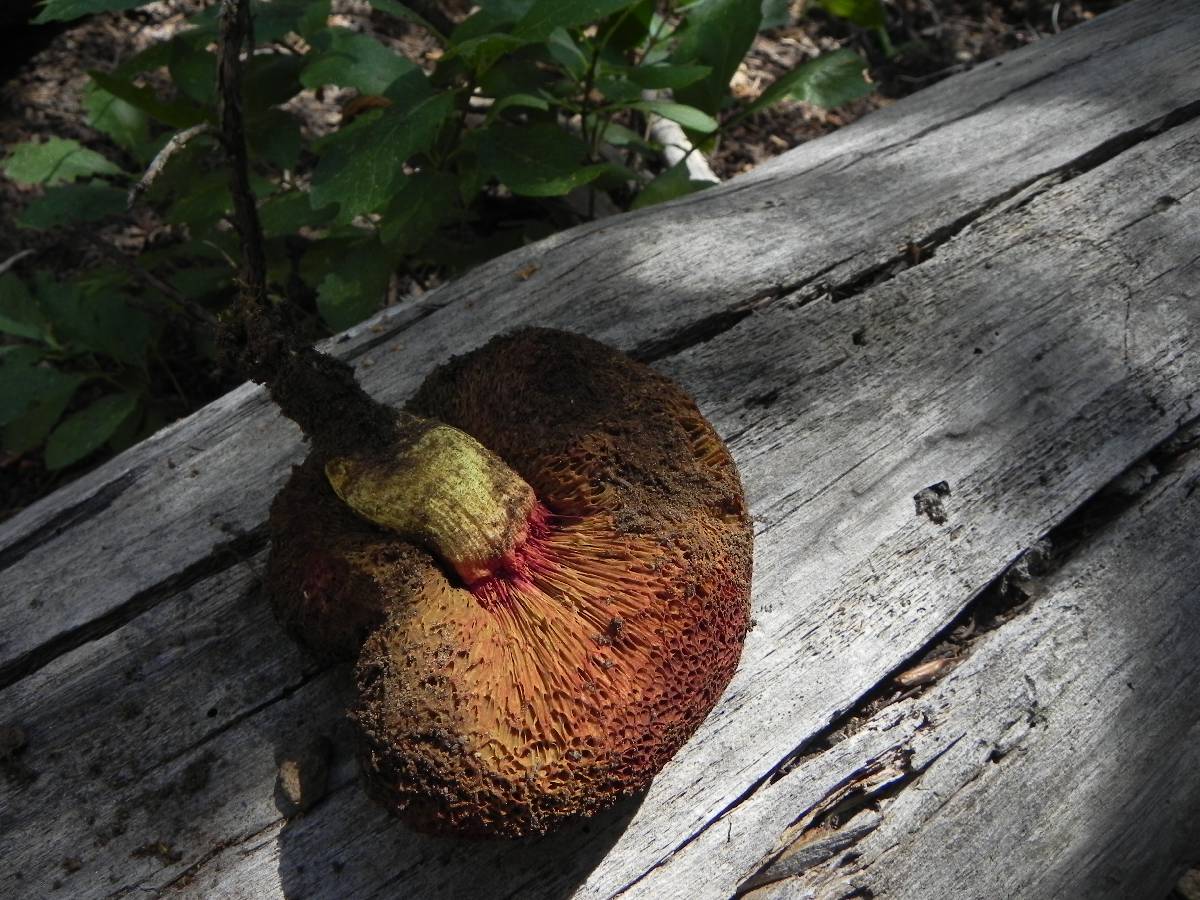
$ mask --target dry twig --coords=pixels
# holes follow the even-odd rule
[[[212,127],[206,122],[191,127],[174,135],[154,158],[141,178],[130,190],[127,199],[127,209],[132,209],[141,195],[149,189],[173,156],[185,147],[192,138],[209,131]]]

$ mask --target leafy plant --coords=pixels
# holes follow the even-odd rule
[[[751,104],[738,106],[728,86],[764,20],[777,25],[787,6],[760,0],[489,0],[446,35],[397,0],[370,0],[376,11],[420,25],[441,47],[437,60],[423,68],[372,36],[328,25],[329,0],[258,0],[253,4],[256,52],[248,59],[244,108],[255,192],[267,242],[268,275],[274,292],[312,331],[347,328],[380,308],[394,271],[457,270],[584,217],[599,193],[623,209],[663,202],[708,185],[690,180],[682,164],[660,171],[662,150],[645,136],[649,116],[675,121],[700,149],[710,149],[729,125],[789,96],[832,107],[870,91],[861,58],[847,49],[807,63],[784,75]],[[96,245],[96,225],[123,215],[125,194],[148,165],[155,176],[143,197],[170,228],[170,239],[133,260],[102,246],[114,260],[64,281],[36,271],[29,285],[9,274],[0,279],[0,330],[10,336],[0,359],[0,443],[11,453],[42,446],[47,467],[66,467],[107,443],[118,446],[144,433],[170,412],[162,397],[184,393],[172,379],[173,354],[211,356],[212,321],[231,299],[238,242],[230,223],[231,200],[216,135],[216,4],[191,17],[186,30],[105,72],[92,72],[84,103],[91,124],[122,151],[114,160],[62,138],[16,146],[2,165],[9,179],[46,188],[20,217],[23,228],[64,230],[69,240]],[[288,103],[303,91],[353,91],[338,129],[321,137],[307,134]],[[91,13],[131,9],[148,0],[47,0],[37,21],[64,20]],[[881,0],[821,0],[827,10],[870,29],[882,22]],[[171,90],[156,90],[165,72]]]

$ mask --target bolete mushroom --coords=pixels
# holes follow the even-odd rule
[[[388,451],[322,458],[316,453],[297,469],[272,508],[269,589],[278,616],[303,642],[327,658],[357,658],[358,699],[352,710],[368,791],[418,829],[482,836],[538,834],[644,788],[709,713],[735,669],[748,625],[752,538],[738,473],[726,448],[693,403],[673,381],[592,340],[561,332],[533,328],[499,338],[433,372],[398,419],[397,441]]]

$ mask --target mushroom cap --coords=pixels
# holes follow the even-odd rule
[[[749,619],[752,535],[737,471],[725,447],[685,393],[671,380],[594,341],[562,332],[532,328],[503,337],[434,371],[409,404],[410,411],[461,428],[495,453],[532,486],[538,498],[525,542],[492,568],[497,574],[468,586],[451,569],[340,506],[313,459],[300,466],[272,509],[273,552],[268,581],[278,615],[302,640],[327,657],[357,656],[358,699],[351,714],[361,738],[360,759],[370,794],[418,828],[463,834],[517,836],[548,831],[570,817],[589,814],[645,787],[709,713],[736,668]]]

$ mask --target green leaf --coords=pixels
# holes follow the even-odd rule
[[[502,58],[477,80],[483,95],[499,99],[507,95],[517,93],[536,95],[553,95],[554,89],[564,84],[560,74],[556,69],[525,57],[523,53]]]
[[[91,69],[88,74],[96,84],[106,91],[163,123],[177,129],[185,129],[204,121],[206,117],[204,110],[188,101],[167,102],[160,100],[153,90],[147,87],[139,87],[120,77]]]
[[[622,105],[639,102],[642,96],[642,89],[635,83],[622,77],[617,77],[607,74],[602,74],[597,77],[595,86],[609,102]]]
[[[417,68],[414,64],[371,37],[335,27],[327,32],[329,46],[318,52],[300,75],[300,81],[306,88],[315,88],[328,84],[354,88],[365,94],[380,95],[398,78]]]
[[[59,138],[51,138],[43,143],[27,143],[17,144],[3,166],[4,173],[15,182],[26,185],[41,184],[53,185],[72,181],[80,177],[104,174],[109,175],[121,174],[121,170],[100,154],[81,146],[77,141]]]
[[[83,375],[60,373],[61,378],[52,383],[45,384],[24,412],[6,424],[0,432],[0,445],[6,452],[19,455],[27,452],[43,443],[61,417],[78,387],[87,379]]]
[[[643,89],[677,89],[692,84],[710,74],[713,68],[706,65],[681,65],[658,64],[647,66],[629,67],[624,71],[624,75]]]
[[[79,383],[78,376],[67,375],[52,367],[35,363],[31,357],[23,355],[6,354],[0,362],[0,426],[6,426],[27,414],[40,398],[69,388],[73,390]]]
[[[711,181],[691,181],[685,161],[681,161],[658,176],[642,189],[632,203],[631,209],[638,209],[660,203],[713,186]]]
[[[311,199],[313,207],[318,209],[332,203],[339,203],[337,222],[349,222],[354,216],[380,209],[396,191],[403,176],[402,166],[409,157],[431,147],[443,123],[453,110],[453,96],[448,92],[434,95],[407,112],[393,108],[383,111],[380,115],[361,118],[323,143],[321,157],[313,176]]]
[[[760,25],[760,31],[784,27],[790,24],[792,20],[791,9],[792,4],[791,0],[762,0],[761,7],[762,19]]]
[[[84,103],[90,124],[99,131],[107,135],[123,148],[134,152],[147,141],[149,133],[147,116],[145,112],[102,88],[94,82],[89,82],[85,90]]]
[[[305,192],[296,190],[276,195],[265,201],[259,210],[260,221],[266,237],[271,238],[294,234],[302,227],[317,228],[329,223],[335,217],[336,209],[333,205],[316,210],[311,207],[309,195]]]
[[[0,345],[0,367],[7,366],[13,366],[21,368],[35,366],[43,360],[46,352],[44,348],[22,343]]]
[[[447,42],[451,48],[491,33],[503,31],[521,18],[533,1],[529,0],[522,9],[514,9],[511,4],[500,4],[490,3],[484,4],[455,27]]]
[[[502,58],[529,44],[529,39],[506,34],[485,34],[485,35],[453,45],[442,58],[439,64],[449,62],[460,57],[473,71],[477,80]]]
[[[326,26],[331,10],[330,0],[271,0],[267,2],[256,0],[252,5],[255,40],[260,44],[279,41],[291,31],[307,39],[319,34]]]
[[[458,187],[457,180],[453,175],[438,173],[418,173],[407,178],[385,213],[380,224],[380,235],[383,243],[396,253],[405,254],[414,253],[433,236],[440,226],[455,217],[457,210]]]
[[[101,281],[85,291],[78,283],[56,281],[47,273],[41,272],[36,276],[36,291],[39,302],[60,342],[82,351],[98,352],[119,362],[144,367],[147,349],[153,332],[153,324],[147,315],[130,307],[121,295]]]
[[[44,340],[49,325],[44,314],[24,283],[12,273],[0,274],[0,331],[14,336],[38,340]]]
[[[17,218],[17,223],[20,227],[41,230],[96,221],[112,215],[124,213],[126,209],[126,192],[106,183],[97,181],[79,184],[69,184],[48,188],[43,196],[32,201]]]
[[[607,49],[626,56],[644,44],[650,33],[655,17],[654,12],[656,4],[655,0],[638,0],[626,13],[616,14],[599,25],[595,40]]]
[[[142,436],[151,434],[158,428],[163,426],[159,425],[143,431],[142,425],[145,418],[143,410],[145,395],[138,397],[138,404],[133,413],[126,418],[118,427],[107,442],[107,449],[114,454],[119,453],[136,443]]]
[[[527,127],[501,125],[486,129],[481,135],[479,149],[481,163],[514,193],[529,196],[560,196],[599,177],[608,167],[602,164],[587,165],[588,149],[582,140],[551,124],[538,124]]]
[[[263,54],[254,57],[247,65],[244,74],[245,113],[249,117],[260,115],[278,105],[286,102],[301,91],[300,75],[306,64],[305,57],[289,54]]]
[[[396,17],[415,23],[423,28],[441,44],[445,45],[447,41],[447,36],[443,34],[423,17],[408,7],[403,5],[395,0],[370,0],[371,6]]]
[[[139,398],[137,394],[125,392],[102,397],[83,410],[68,417],[52,432],[47,442],[44,457],[47,468],[51,470],[61,469],[82,459],[104,444],[137,408]]]
[[[233,208],[227,173],[217,170],[193,175],[182,186],[174,200],[167,209],[166,219],[174,224],[186,224],[195,236],[212,228]],[[165,186],[179,178],[188,176],[182,154],[171,160],[165,173],[171,176],[170,181],[160,178],[160,183],[154,187]],[[270,181],[252,172],[250,176],[251,187],[256,197],[268,195],[275,190],[275,185]]]
[[[710,66],[711,72],[705,78],[675,91],[675,99],[713,115],[719,111],[728,91],[729,83],[756,36],[761,16],[761,0],[707,0],[688,9],[686,24],[681,40],[672,57],[672,64],[697,64]]]
[[[205,41],[193,40],[191,35],[185,35],[168,42],[170,50],[167,67],[173,84],[184,96],[202,106],[211,107],[216,105],[217,75],[217,60],[214,52],[209,52]],[[248,87],[253,82],[247,72],[242,82]]]
[[[29,367],[5,366],[0,367],[0,426],[5,426],[25,414],[32,404],[33,400],[47,386],[40,374],[54,370]]]
[[[280,169],[289,170],[297,168],[302,148],[302,137],[299,124],[293,116],[281,109],[269,109],[245,121],[247,143],[253,155]]]
[[[345,240],[333,239],[320,242],[307,253],[301,262],[301,275],[308,283],[317,285],[317,305],[323,319],[332,331],[341,331],[359,322],[382,307],[392,270],[388,255],[372,236],[366,239]]]
[[[226,173],[217,171],[195,173],[167,209],[165,218],[173,224],[185,224],[195,233],[202,232],[216,224],[233,206]],[[176,160],[172,159],[168,165],[173,169]],[[176,176],[177,171],[170,171],[171,176]]]
[[[171,277],[171,284],[186,297],[193,299],[206,296],[227,290],[232,282],[232,271],[228,266],[214,267],[198,267],[176,270]]]
[[[128,10],[149,4],[152,0],[46,0],[43,10],[33,22],[39,24],[55,21],[65,21],[100,12]]]
[[[656,154],[661,151],[661,147],[647,141],[639,134],[626,127],[614,122],[608,122],[603,128],[601,135],[601,140],[615,147],[630,148],[647,155]],[[591,116],[588,120],[588,128],[593,127]]]
[[[145,49],[122,60],[111,72],[113,76],[123,79],[128,79],[137,74],[165,67],[169,62],[171,50],[171,41],[165,41],[149,44]]]
[[[717,129],[718,123],[715,119],[703,112],[693,107],[669,101],[659,100],[650,100],[629,104],[629,108],[656,114],[663,118],[676,122],[687,129],[701,133],[711,133]]]
[[[332,332],[340,332],[358,323],[380,308],[382,304],[382,295],[378,293],[367,293],[362,290],[360,284],[351,277],[337,273],[329,273],[318,288],[317,305],[323,320]]]
[[[564,28],[558,27],[551,32],[546,42],[548,51],[552,58],[577,80],[583,79],[588,67],[588,60],[570,35]]]
[[[512,107],[529,108],[547,112],[550,108],[550,103],[544,98],[524,93],[508,94],[495,102],[488,112],[486,120],[489,124],[496,119],[501,112]]]
[[[884,28],[886,24],[886,17],[881,0],[814,0],[815,4],[823,8],[831,14],[865,28]]]
[[[863,77],[867,65],[854,51],[844,48],[804,63],[782,76],[764,90],[761,95],[739,114],[740,118],[778,102],[787,96],[825,108],[834,108],[870,93],[874,87]]]
[[[487,134],[490,128],[469,130],[463,137],[455,157],[455,168],[457,173],[458,191],[462,207],[469,207],[484,189],[491,177],[490,173],[485,171],[479,157],[478,149],[482,138]]]
[[[383,95],[391,101],[396,111],[406,113],[414,109],[422,102],[431,98],[436,94],[430,79],[421,69],[417,68],[393,81]]]
[[[573,28],[593,23],[600,19],[634,5],[637,0],[576,0],[566,3],[561,0],[535,0],[529,11],[515,24],[514,35],[541,42],[557,28]]]
[[[330,0],[250,0],[255,40],[259,46],[279,41],[289,33],[294,32],[307,39],[314,37],[324,29],[330,13]],[[195,27],[187,34],[212,39],[216,37],[220,3],[215,3],[187,20]]]

